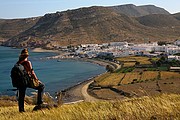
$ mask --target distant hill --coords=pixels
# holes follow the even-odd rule
[[[135,29],[139,29],[138,31],[140,31],[140,29],[141,25],[135,20],[123,14],[118,14],[111,9],[110,8],[100,7],[92,7],[88,8],[82,8],[74,10],[71,10],[63,12],[59,12],[51,14],[47,14],[39,19],[39,21],[31,28],[12,38],[7,42],[6,41],[6,45],[21,46],[36,46],[40,43],[44,46],[48,46],[49,43],[53,44],[52,41],[56,41],[56,44],[65,45],[70,44],[93,43],[100,43],[105,42],[118,41],[122,39],[126,39],[128,37],[134,36],[133,28]],[[31,44],[28,43],[30,42]]]
[[[169,15],[170,13],[164,9],[162,8],[157,7],[153,5],[137,6],[132,4],[128,4],[126,5],[114,6],[112,7],[116,12],[124,14],[128,16],[134,17],[138,17],[147,15],[152,14],[162,14]]]
[[[179,21],[172,15],[165,11],[160,14],[155,13],[154,11],[160,11],[164,9],[153,6],[141,6],[140,9],[149,13],[145,16],[141,16],[143,12],[138,15],[142,17],[132,17],[132,15],[129,16],[123,13],[118,12],[112,7],[101,7],[95,6],[93,7],[81,8],[73,10],[69,10],[61,12],[51,13],[53,14],[47,14],[37,19],[37,21],[31,22],[26,26],[25,22],[21,22],[14,24],[13,31],[17,27],[17,33],[13,33],[9,35],[10,39],[3,43],[3,45],[8,46],[12,46],[21,47],[19,46],[35,47],[54,48],[55,46],[74,45],[82,44],[87,43],[103,43],[116,41],[139,42],[143,42],[146,37],[150,41],[156,41],[161,40],[172,41],[176,39],[180,36],[180,30]],[[135,10],[140,8],[133,5],[126,5],[126,9],[130,6],[129,11],[132,11],[132,6]],[[4,33],[4,29],[0,29],[0,33]],[[152,8],[159,9],[153,11]],[[8,26],[10,28],[12,27]]]
[[[23,32],[33,26],[39,19],[37,16],[36,18],[32,18],[20,19],[0,19],[0,39],[7,39],[19,34],[19,33]]]
[[[150,14],[152,15],[143,16],[136,19],[142,24],[146,26],[153,27],[171,27],[180,26],[180,21],[179,21],[174,17],[172,15],[158,14]]]
[[[150,14],[164,14],[169,15],[170,13],[166,10],[163,8],[158,7],[154,5],[143,5],[145,6],[140,6],[138,7],[146,11]]]
[[[177,19],[180,20],[180,13],[177,13],[175,14],[172,15]]]

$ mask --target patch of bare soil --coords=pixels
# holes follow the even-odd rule
[[[93,90],[94,96],[95,94],[97,98],[102,99],[108,100],[117,99],[124,99],[125,97],[121,95],[120,95],[116,92],[109,89],[101,89],[97,90]]]
[[[125,85],[113,86],[111,88],[107,88],[95,89],[89,92],[93,95],[99,98],[104,99],[109,99],[107,100],[114,99],[123,99],[127,97],[131,98],[132,97],[150,96],[156,95],[164,93],[169,93],[180,94],[180,79],[176,78],[172,79],[166,79],[160,80],[148,81],[141,83],[137,83]]]

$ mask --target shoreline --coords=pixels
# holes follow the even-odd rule
[[[56,91],[58,94],[58,92],[62,92],[63,93],[63,97],[62,100],[63,104],[69,104],[79,102],[85,101],[89,101],[87,97],[87,100],[86,98],[83,94],[82,92],[87,91],[88,87],[90,85],[88,85],[89,83],[94,81],[94,79],[100,75],[104,74],[106,72],[104,72],[100,74],[84,80],[84,81],[78,83],[72,86],[60,91]],[[93,64],[97,64],[103,66],[107,64],[108,63],[104,63],[101,61],[94,61],[96,60],[90,61],[86,60],[85,61],[86,62],[90,62],[92,63],[93,61]],[[15,95],[11,96],[8,95],[10,98],[11,97],[16,97]],[[0,96],[0,98],[4,96],[7,96],[7,95],[3,95],[3,96]],[[32,95],[28,97],[33,97],[33,95]],[[82,58],[81,61],[84,61]],[[86,86],[87,88],[83,88]]]
[[[65,104],[69,104],[78,102],[87,101],[97,100],[97,98],[93,98],[95,97],[89,95],[86,91],[88,90],[89,84],[89,83],[93,82],[96,77],[103,74],[108,71],[106,71],[102,73],[93,77],[87,79],[83,81],[72,86],[60,91],[56,91],[58,94],[58,92],[62,92],[63,94],[62,102]],[[110,64],[112,64],[112,62],[95,59],[83,58],[64,58],[63,59],[62,54],[67,54],[60,51],[54,50],[47,50],[39,48],[38,49],[34,49],[33,52],[53,52],[57,53],[57,55],[49,57],[46,58],[49,59],[56,59],[60,61],[63,60],[75,60],[85,62],[89,62],[93,64],[99,65],[105,67]]]
[[[85,99],[82,93],[82,88],[87,84],[90,82],[91,82],[98,76],[102,74],[104,74],[104,72],[100,74],[84,80],[81,82],[74,85],[63,90],[61,90],[65,92],[65,97],[63,98],[63,102],[65,103],[69,103],[79,101],[79,100],[82,101]],[[59,56],[61,56],[61,52],[62,54],[63,52],[56,50],[48,50],[40,48],[39,48],[32,49],[32,52],[50,52],[57,53],[57,55],[49,57],[49,59],[65,60],[75,60],[84,62],[88,62],[99,65],[105,67],[106,67],[106,65],[110,64],[110,63],[94,59],[82,58],[64,58],[60,59]],[[59,92],[61,91],[57,91],[55,92]]]
[[[48,50],[41,48],[35,48],[31,50],[33,51],[31,52],[55,52],[56,53],[60,51],[56,50]]]
[[[100,75],[105,74],[103,73],[100,74],[90,78],[75,85],[63,90],[64,91],[60,91],[64,93],[63,99],[63,103],[67,104],[70,103],[74,103],[80,101],[90,101],[85,98],[87,97],[85,97],[83,92],[86,91],[87,91],[88,87],[89,87],[89,83],[93,82],[95,78],[99,76]],[[87,89],[83,87],[87,86]]]
[[[69,104],[79,102],[86,101],[84,100],[88,101],[83,94],[85,93],[87,94],[89,93],[86,93],[87,90],[90,82],[93,82],[94,78],[95,78],[100,75],[105,73],[106,72],[108,71],[106,71],[104,72],[102,73],[93,77],[87,79],[83,81],[72,86],[60,91],[56,91],[58,94],[58,92],[62,92],[63,94],[62,102],[65,104]],[[110,64],[113,64],[107,61],[106,62],[101,60],[94,59],[82,58],[63,58],[61,57],[63,53],[60,52],[62,51],[52,50],[47,50],[40,48],[37,49],[34,49],[33,52],[53,52],[57,53],[57,55],[46,58],[49,59],[56,59],[61,61],[62,60],[75,60],[84,62],[88,62],[98,65],[105,67]],[[96,99],[95,97],[94,99]]]
[[[88,94],[87,89],[88,91],[89,84],[93,82],[95,78],[107,72],[107,71],[100,74],[86,80],[80,83],[75,85],[68,88],[63,91],[65,94],[63,100],[65,104],[74,103],[82,101],[94,101],[101,100],[103,99],[99,99],[92,96]],[[107,61],[105,61],[107,62],[93,59],[80,59],[81,61],[90,62],[94,64],[98,64],[98,65],[106,67],[104,66],[111,64],[112,64],[116,65],[117,69],[116,67],[117,70],[120,66],[121,65],[117,65],[116,63],[114,63]]]

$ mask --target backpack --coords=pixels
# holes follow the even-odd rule
[[[16,88],[21,87],[26,87],[28,84],[29,79],[30,79],[28,74],[25,69],[23,65],[16,63],[12,69],[11,70],[11,76],[10,74],[11,78],[13,87],[18,87]]]

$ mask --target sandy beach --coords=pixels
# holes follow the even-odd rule
[[[87,90],[89,86],[94,80],[95,77],[91,78],[83,82],[69,88],[65,90],[64,91],[65,95],[64,93],[63,99],[63,103],[67,104],[72,103],[74,103],[84,101],[88,102],[97,101],[101,100],[102,99],[98,99],[88,94]]]
[[[60,51],[56,50],[50,50],[39,48],[35,48],[31,50],[34,52],[55,52],[55,53]]]

